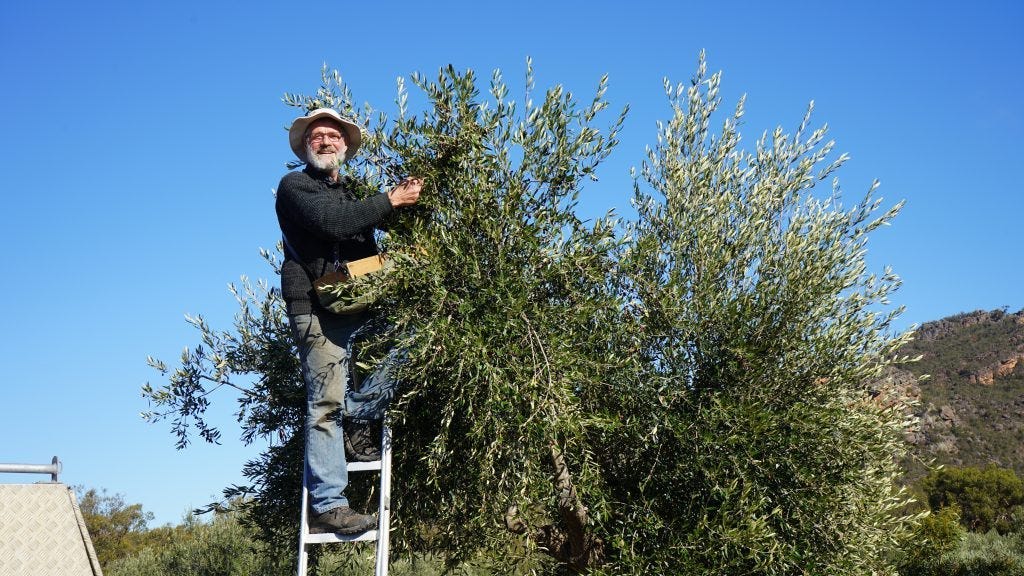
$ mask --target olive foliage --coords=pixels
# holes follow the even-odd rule
[[[707,75],[703,60],[690,84],[665,85],[673,111],[637,176],[634,199],[640,217],[628,228],[631,239],[621,259],[624,292],[630,295],[626,316],[635,322],[629,347],[638,355],[635,389],[642,390],[641,401],[632,404],[631,418],[649,432],[631,456],[648,466],[631,466],[625,458],[610,475],[622,479],[624,522],[619,536],[651,573],[861,574],[891,572],[885,552],[895,546],[912,518],[899,514],[908,498],[895,484],[901,473],[894,457],[905,452],[903,402],[873,402],[868,389],[910,335],[893,335],[892,322],[902,310],[879,311],[900,281],[889,269],[879,276],[866,273],[865,248],[869,233],[895,217],[901,205],[880,213],[874,185],[860,201],[843,209],[836,174],[847,156],[834,157],[825,129],[809,130],[811,107],[792,136],[779,128],[760,137],[752,151],[742,150],[739,128],[744,112],[743,98],[715,131],[711,125],[720,104],[720,74]],[[832,188],[822,193],[816,184],[831,180]]]
[[[587,106],[558,86],[518,105],[497,72],[490,81],[489,99],[482,98],[473,72],[460,73],[449,67],[434,80],[412,77],[430,104],[422,115],[410,116],[402,106],[390,132],[368,142],[363,178],[407,174],[422,176],[427,182],[422,205],[389,225],[385,248],[398,265],[372,288],[381,295],[377,303],[393,328],[390,338],[410,355],[402,376],[410,387],[393,407],[400,446],[395,473],[402,491],[422,497],[395,499],[395,516],[420,520],[400,527],[398,540],[413,548],[450,550],[453,560],[466,560],[483,545],[500,551],[504,564],[530,563],[532,546],[547,549],[560,561],[579,567],[594,563],[603,552],[590,527],[590,516],[609,516],[608,494],[587,434],[609,422],[600,407],[613,373],[629,362],[609,346],[607,326],[615,325],[623,306],[607,282],[620,244],[608,219],[585,223],[574,212],[583,186],[615,144],[625,110],[604,131],[594,126],[605,107],[605,79]],[[532,74],[528,70],[527,91],[532,91]],[[321,102],[306,101],[306,109]]]
[[[899,408],[873,402],[868,388],[907,338],[890,329],[900,310],[877,312],[900,282],[893,273],[867,274],[863,251],[869,232],[893,219],[900,206],[881,214],[872,193],[844,210],[837,184],[824,196],[814,187],[844,164],[821,129],[808,132],[809,114],[793,137],[778,129],[745,153],[738,130],[744,102],[714,131],[720,75],[707,76],[703,56],[690,86],[666,84],[673,113],[635,179],[636,221],[579,218],[576,207],[614,147],[627,110],[606,120],[605,78],[593,98],[582,102],[559,85],[537,95],[528,65],[525,96],[516,100],[497,71],[483,94],[476,74],[444,67],[435,78],[411,76],[423,105],[411,111],[404,83],[400,83],[395,118],[356,105],[339,74],[325,70],[316,94],[284,96],[299,112],[330,106],[367,127],[362,151],[344,170],[351,186],[370,195],[408,174],[427,179],[421,203],[390,220],[380,241],[395,265],[382,279],[337,288],[356,297],[372,291],[387,330],[362,346],[364,366],[395,345],[407,352],[400,373],[405,386],[389,410],[395,431],[394,544],[398,550],[442,553],[452,562],[480,561],[501,572],[849,574],[892,572],[885,555],[913,519],[898,513],[906,498],[895,486],[904,419]],[[183,447],[194,430],[214,441],[220,434],[203,416],[217,387],[237,390],[243,438],[274,437],[273,446],[244,470],[254,485],[229,488],[227,495],[252,494],[253,517],[268,540],[290,548],[300,479],[303,389],[281,302],[273,290],[245,284],[235,292],[242,307],[233,330],[215,331],[196,317],[204,345],[185,352],[178,370],[152,359],[170,377],[167,386],[144,388],[154,420],[170,418]]]

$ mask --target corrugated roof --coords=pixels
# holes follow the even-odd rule
[[[0,576],[103,576],[74,494],[68,486],[58,483],[41,483],[37,484],[0,484]]]

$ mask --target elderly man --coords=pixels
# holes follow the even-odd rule
[[[353,340],[369,321],[366,311],[349,315],[334,314],[320,306],[312,282],[334,269],[337,262],[353,261],[379,254],[373,230],[396,209],[417,203],[423,181],[410,177],[388,192],[357,200],[339,176],[340,166],[354,155],[361,143],[360,127],[331,109],[321,108],[295,120],[289,131],[290,147],[306,167],[283,176],[277,191],[276,210],[285,246],[285,258],[281,268],[281,287],[307,387],[306,467],[312,512],[310,525],[311,531],[355,534],[372,528],[376,521],[373,515],[360,514],[350,508],[344,491],[348,483],[346,459],[367,460],[379,458],[379,446],[372,445],[369,418],[380,418],[380,413],[366,414],[363,404],[381,390],[394,386],[387,361],[363,381],[364,389],[353,396],[351,388]]]

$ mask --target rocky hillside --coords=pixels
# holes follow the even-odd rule
[[[920,427],[907,436],[915,448],[916,458],[906,464],[911,479],[924,472],[923,461],[960,466],[984,466],[990,463],[1015,470],[1018,475],[1024,475],[1024,311],[1013,313],[998,310],[962,314],[925,324],[918,330],[916,340],[901,351],[911,356],[922,355],[919,362],[908,364],[891,374],[890,382],[919,401],[914,410],[920,418]],[[919,377],[926,374],[931,377],[919,382]]]

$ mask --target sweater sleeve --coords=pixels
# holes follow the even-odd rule
[[[278,210],[296,225],[323,240],[338,241],[354,235],[367,228],[376,226],[392,212],[393,208],[386,194],[379,194],[360,200],[350,200],[345,198],[345,194],[332,194],[318,182],[302,172],[291,172],[283,177],[277,191]]]

